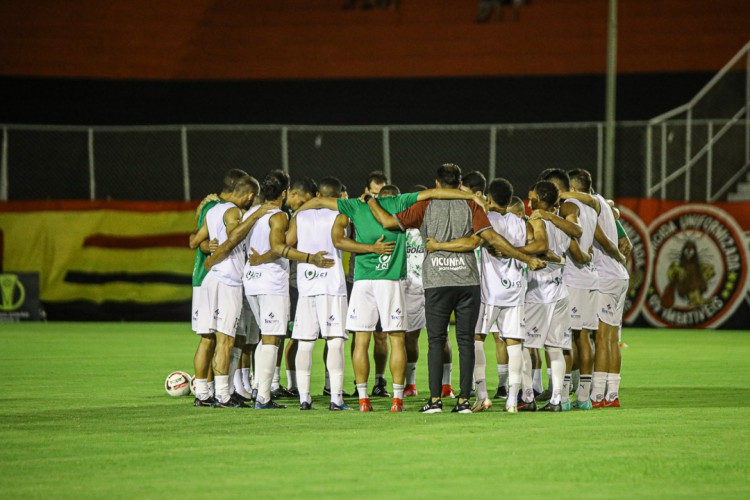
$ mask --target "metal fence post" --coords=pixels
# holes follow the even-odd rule
[[[288,143],[288,127],[285,126],[281,128],[281,144],[282,152],[281,150],[282,158],[282,168],[284,172],[289,173],[289,166]]]
[[[706,199],[707,202],[711,201],[712,197],[712,187],[713,153],[713,122],[709,120],[707,129],[708,131],[707,143],[709,147],[707,154],[707,176]]]
[[[596,184],[596,191],[601,194],[604,185],[603,178],[604,156],[604,127],[602,123],[597,123],[597,161]]]
[[[383,171],[385,175],[389,182],[393,182],[391,175],[391,169],[390,146],[389,127],[385,126],[382,130],[383,163]]]
[[[667,162],[666,132],[667,129],[666,122],[662,122],[661,131],[661,181],[660,179],[661,187],[661,199],[666,199],[666,192]]]
[[[3,127],[2,142],[2,149],[0,163],[0,201],[8,201],[8,140],[7,127]]]
[[[750,41],[747,46],[749,48],[746,60],[746,91],[745,114],[745,165],[750,164]]]
[[[649,197],[652,185],[652,175],[653,161],[652,157],[653,149],[653,135],[652,128],[651,124],[647,124],[646,129],[646,188],[644,192],[644,197]]]
[[[188,155],[187,130],[185,126],[181,126],[181,148],[182,156],[183,178],[184,198],[185,202],[190,200],[190,181]]]
[[[690,161],[692,137],[692,106],[687,112],[686,133],[685,156],[685,164],[687,167],[685,174],[684,201],[689,201],[691,194],[691,163]]]
[[[93,129],[89,127],[88,132],[88,157],[89,179],[89,185],[90,199],[94,200],[96,196],[95,170],[94,149],[94,140]]]
[[[496,176],[496,163],[497,141],[497,129],[494,125],[490,129],[490,142],[489,157],[488,178],[491,182]]]

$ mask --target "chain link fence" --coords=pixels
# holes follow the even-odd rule
[[[489,178],[504,177],[513,183],[518,194],[525,196],[540,171],[549,167],[590,169],[600,192],[603,185],[604,123],[588,123],[442,126],[192,126],[90,127],[3,125],[0,198],[6,200],[76,199],[149,200],[190,200],[218,190],[225,170],[239,167],[258,177],[275,168],[287,170],[292,178],[307,176],[315,178],[331,175],[341,178],[353,196],[362,192],[368,172],[382,169],[404,193],[417,184],[433,185],[436,168],[446,162],[459,164],[465,173],[477,169]],[[648,196],[647,172],[648,124],[644,122],[624,122],[617,125],[616,144],[615,197]],[[652,127],[652,146],[659,144],[667,166],[684,161],[685,145],[676,122],[660,127]],[[720,121],[693,121],[693,148],[704,147],[711,127],[721,126]],[[734,174],[722,169],[720,157],[712,157],[714,184]],[[736,131],[725,134],[725,141],[736,141],[738,152],[745,140],[745,129],[738,126]],[[696,194],[713,180],[704,175],[693,177]],[[682,199],[685,192],[669,184],[666,198]],[[652,185],[662,172],[660,163],[653,173]],[[668,141],[661,141],[661,133],[671,134]]]

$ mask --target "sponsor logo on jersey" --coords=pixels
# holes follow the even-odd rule
[[[214,319],[218,319],[220,316],[220,309],[216,309],[214,312],[214,316],[213,314]]]
[[[380,255],[378,258],[378,263],[376,266],[376,270],[388,270],[390,265],[391,257],[391,255]]]
[[[338,325],[339,323],[336,319],[335,315],[330,315],[328,318],[326,323],[327,327],[331,327],[335,325]]]
[[[727,320],[737,308],[745,294],[747,283],[748,256],[747,245],[742,230],[731,216],[717,207],[701,204],[688,204],[673,209],[663,214],[653,221],[649,229],[651,244],[654,254],[653,277],[647,292],[643,310],[648,321],[656,326],[695,328],[717,327]]]
[[[256,279],[260,279],[262,276],[262,272],[257,272],[252,270],[248,270],[246,274],[246,279],[252,280]]]
[[[309,280],[313,280],[319,278],[325,278],[329,272],[325,271],[319,271],[315,269],[307,269],[304,274],[305,279]]]
[[[454,271],[463,270],[468,267],[464,256],[460,255],[453,257],[448,257],[430,256],[432,267],[440,271]]]
[[[522,280],[518,280],[514,281],[503,278],[502,278],[500,282],[502,287],[506,289],[519,288],[523,287],[522,286]]]
[[[279,323],[279,320],[278,320],[273,312],[269,312],[269,313],[265,319],[264,317],[264,322],[266,325],[275,324]]]
[[[193,316],[193,320],[197,320],[199,315],[199,311],[197,308],[194,312]]]
[[[391,319],[394,320],[398,320],[403,318],[402,310],[400,308],[396,308],[394,312],[391,316]]]
[[[627,260],[626,264],[629,274],[629,283],[625,299],[622,322],[626,324],[632,324],[636,319],[643,305],[651,278],[652,268],[652,258],[651,243],[648,230],[640,218],[632,211],[626,207],[618,206],[621,213],[620,221],[628,236],[633,247],[632,251]]]

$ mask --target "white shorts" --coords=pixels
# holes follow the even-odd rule
[[[499,328],[499,336],[506,339],[524,340],[524,333],[522,329],[522,322],[524,311],[524,306],[495,306],[488,304],[482,303],[478,320],[475,330],[476,333],[486,335],[490,333],[491,329],[490,327],[496,323]]]
[[[262,295],[248,295],[247,300],[253,315],[259,327],[261,335],[274,336],[286,336],[289,321],[290,301],[289,296],[285,295],[272,295],[264,294]]]
[[[406,331],[408,332],[420,330],[426,328],[425,305],[425,299],[424,294],[405,294],[406,302],[407,319],[406,324]]]
[[[525,336],[524,347],[531,348],[554,347],[565,349],[571,349],[571,336],[569,303],[567,297],[555,302],[543,304],[539,303],[526,303],[525,308],[524,330]]]
[[[200,287],[192,287],[192,302],[191,327],[194,332],[197,332],[197,320],[199,313],[200,291]]]
[[[629,281],[625,279],[607,280],[600,279],[600,286],[597,297],[597,313],[600,321],[612,326],[620,326],[623,314],[625,301]]]
[[[257,344],[260,339],[260,330],[250,307],[246,297],[243,297],[243,308],[240,322],[236,331],[236,336],[244,336],[247,344]]]
[[[403,281],[383,280],[357,280],[354,284],[350,299],[347,315],[346,329],[350,331],[370,332],[374,331],[379,318],[383,332],[404,332],[406,325],[406,303]]]
[[[598,291],[578,288],[567,286],[569,298],[571,328],[574,330],[588,329],[593,331],[598,329],[597,303],[597,297]]]
[[[199,291],[198,308],[195,315],[196,325],[195,333],[206,334],[219,332],[229,336],[234,337],[236,329],[239,323],[242,309],[242,286],[229,286],[220,281],[210,272],[204,279]]]
[[[313,341],[318,339],[319,334],[324,338],[341,338],[348,339],[348,335],[345,329],[345,321],[347,310],[347,296],[317,295],[315,296],[303,296],[298,299],[292,334],[293,339]]]

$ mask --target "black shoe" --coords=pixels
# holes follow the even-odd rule
[[[215,408],[238,408],[243,407],[247,408],[248,406],[243,403],[234,400],[230,397],[228,401],[223,403],[216,399],[214,401],[212,405]]]
[[[312,402],[304,402],[302,403],[301,403],[299,408],[301,412],[302,411],[312,410],[313,409]]]
[[[232,393],[231,398],[237,401],[240,401],[246,403],[251,401],[251,399],[244,397],[236,391]]]
[[[275,402],[276,401],[271,400],[270,401],[264,404],[256,401],[254,407],[254,409],[258,410],[273,409],[284,409],[287,407],[284,405],[280,405]]]
[[[430,397],[427,402],[419,411],[426,414],[442,413],[443,407],[442,400],[440,400],[433,402]]]
[[[280,399],[294,397],[287,389],[281,386],[279,388],[271,392],[271,397],[274,399]]]
[[[324,386],[323,395],[324,396],[331,396],[331,393],[330,388],[325,388]]]
[[[537,407],[536,402],[532,400],[531,402],[526,402],[521,399],[519,399],[517,404],[517,408],[519,412],[533,412],[537,411]]]
[[[292,397],[299,397],[299,392],[298,388],[294,387],[296,388],[286,389],[286,392]]]
[[[542,392],[537,394],[535,391],[535,400],[538,401],[548,401],[550,400],[552,396],[552,391],[549,389],[547,389]]]
[[[508,391],[507,391],[506,387],[502,386],[497,388],[497,391],[493,398],[494,399],[503,399],[503,400],[507,399],[508,395]]]
[[[232,401],[236,403],[238,403],[240,408],[247,408],[251,407],[247,404],[246,403],[250,401],[248,400],[237,393],[233,393],[230,397],[230,401]]]
[[[454,413],[468,414],[473,413],[471,409],[471,404],[469,400],[468,399],[463,402],[457,403],[455,407],[453,408],[451,412]]]
[[[197,397],[196,397],[194,401],[194,406],[197,407],[209,407],[213,406],[214,400],[214,399],[210,397],[206,400],[202,400]]]
[[[391,394],[387,390],[386,386],[388,382],[384,382],[375,386],[372,391],[371,397],[379,397],[390,398]]]
[[[560,403],[556,404],[549,403],[543,407],[540,411],[547,412],[562,412],[562,407]]]
[[[329,405],[329,410],[332,411],[352,411],[354,410],[345,403],[338,405],[332,402]]]

